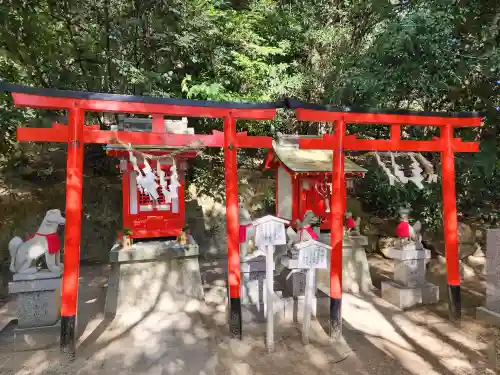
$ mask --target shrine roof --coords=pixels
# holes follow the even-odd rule
[[[278,139],[273,142],[273,150],[277,158],[288,168],[294,172],[332,172],[332,163],[333,153],[329,150],[313,150],[299,149],[298,144],[298,139],[307,137],[309,138],[318,136],[287,136],[279,135]],[[367,170],[356,164],[345,156],[344,161],[344,171],[347,173],[366,173]]]

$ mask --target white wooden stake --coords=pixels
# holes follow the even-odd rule
[[[274,245],[267,245],[266,248],[266,301],[267,304],[266,309],[266,318],[267,322],[266,333],[266,341],[268,353],[274,351],[274,270],[274,261],[273,257],[274,251]]]
[[[305,293],[305,300],[303,321],[302,328],[302,340],[304,344],[309,344],[309,336],[311,325],[312,305],[312,301],[314,297],[314,285],[316,269],[312,268],[307,270]]]
[[[268,215],[262,218],[255,220],[253,224],[256,230],[255,235],[255,243],[261,252],[266,253],[266,323],[266,344],[268,352],[274,351],[274,302],[275,298],[274,289],[274,253],[275,245],[286,245],[286,237],[284,225],[289,223],[288,221]]]

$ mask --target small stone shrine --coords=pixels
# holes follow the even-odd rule
[[[394,269],[394,281],[383,281],[381,285],[381,297],[403,310],[419,304],[431,304],[439,302],[439,287],[426,281],[426,262],[431,256],[430,250],[425,249],[422,244],[420,235],[421,225],[418,220],[412,227],[408,221],[409,209],[400,209],[400,222],[396,230],[398,237],[393,247],[388,250],[388,257],[395,260]]]

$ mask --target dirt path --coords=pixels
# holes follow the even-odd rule
[[[486,369],[486,350],[490,339],[486,328],[467,314],[459,325],[453,325],[445,318],[446,306],[444,302],[433,308],[418,308],[408,312],[397,310],[375,295],[360,297],[346,294],[343,303],[344,332],[345,346],[332,346],[322,328],[326,323],[321,319],[315,321],[311,344],[304,346],[300,340],[300,332],[297,327],[283,325],[279,327],[275,352],[269,355],[264,346],[262,326],[244,326],[244,337],[242,341],[228,339],[224,304],[226,293],[224,281],[226,266],[224,261],[204,261],[201,266],[206,296],[206,304],[193,304],[184,312],[167,316],[153,312],[146,318],[136,322],[132,316],[111,321],[104,319],[102,315],[108,271],[108,266],[92,266],[82,267],[81,291],[79,297],[79,329],[78,356],[75,362],[68,364],[61,358],[57,347],[50,350],[23,352],[9,352],[4,350],[0,356],[0,374],[99,374],[113,375],[126,373],[151,374],[193,374],[198,375],[221,374],[255,375],[260,374],[349,374],[364,375],[387,374],[472,374],[493,374]],[[391,263],[381,259],[370,259],[375,285],[389,273]],[[464,305],[480,300],[464,299]]]

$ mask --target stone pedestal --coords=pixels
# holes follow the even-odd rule
[[[373,289],[373,285],[371,277],[370,270],[365,250],[368,245],[368,238],[365,236],[351,236],[343,239],[343,244],[342,287],[343,291],[353,293],[368,292]],[[318,288],[329,295],[330,275],[330,269],[325,269],[317,270],[316,276]],[[330,233],[321,233],[320,240],[324,243],[330,245],[331,241]],[[331,264],[329,259],[328,264]]]
[[[135,243],[131,248],[125,250],[116,245],[110,252],[110,260],[112,269],[108,284],[105,307],[105,315],[126,315],[139,317],[154,311],[160,311],[166,313],[172,313],[183,311],[187,303],[193,299],[201,301],[204,299],[204,294],[198,259],[198,246],[191,236],[187,245],[181,245],[174,241],[152,241]]]
[[[284,309],[284,314],[283,319],[289,322],[298,322],[304,316],[305,300],[306,276],[306,272],[295,272],[290,276],[288,280],[284,281],[284,289],[282,293]],[[282,282],[291,271],[298,268],[298,259],[293,259],[288,256],[281,256],[281,264],[285,267],[280,276]],[[314,295],[311,302],[311,315],[315,317],[317,309],[317,300]],[[316,281],[312,290],[316,291]]]
[[[15,274],[12,282],[9,283],[9,294],[14,295],[17,303],[17,309],[18,329],[33,329],[52,326],[58,323],[60,317],[61,301],[61,278],[59,274],[55,274],[48,271],[42,270],[37,273],[27,275],[19,274]]]
[[[394,272],[394,281],[383,281],[381,287],[381,297],[399,308],[404,309],[420,304],[431,304],[439,302],[439,286],[426,282],[425,276],[426,270],[425,264],[427,259],[431,256],[430,251],[425,249],[419,250],[413,243],[399,248],[393,248],[389,249],[388,254],[389,258],[395,259]]]
[[[266,256],[259,256],[254,258],[244,259],[241,263],[241,290],[242,318],[243,322],[264,322],[266,317],[266,290],[265,286],[266,278]],[[276,295],[275,303],[276,319],[282,318],[283,302],[280,295]]]
[[[485,306],[479,307],[476,310],[476,317],[485,321],[491,325],[496,335],[500,332],[500,228],[495,229],[488,229],[486,236],[486,261],[485,265],[486,281],[486,299]],[[494,365],[496,369],[500,370],[500,360],[495,355]],[[500,342],[497,337],[495,342],[492,343],[492,347],[500,348]]]
[[[283,298],[289,298],[296,299],[305,295],[306,279],[306,272],[297,272],[291,273],[293,269],[297,269],[298,265],[298,259],[293,259],[286,255],[281,257],[281,263],[284,268],[283,269],[280,275],[280,280],[282,285],[283,291]],[[314,285],[314,290],[316,290],[316,285]]]

